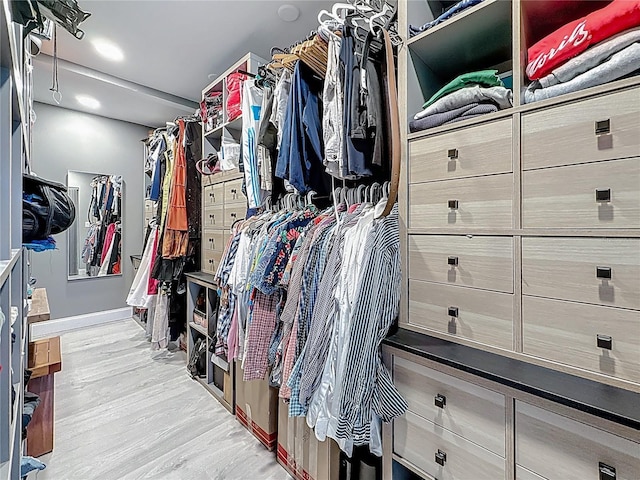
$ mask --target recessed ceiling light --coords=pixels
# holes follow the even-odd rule
[[[298,19],[300,14],[300,10],[296,6],[289,4],[285,4],[280,6],[278,10],[278,15],[283,21],[288,22],[293,22]]]
[[[121,61],[124,59],[124,55],[122,51],[118,46],[111,42],[107,40],[103,39],[93,39],[92,43],[96,51],[101,55],[107,59],[113,61]]]
[[[85,95],[76,95],[76,100],[82,105],[88,108],[95,109],[99,108],[100,106],[100,102],[96,99],[92,97]]]

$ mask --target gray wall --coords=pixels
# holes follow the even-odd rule
[[[125,196],[123,218],[123,252],[122,263],[123,275],[71,281],[67,281],[67,232],[55,236],[58,250],[31,254],[32,275],[37,279],[36,287],[46,287],[52,318],[60,318],[126,307],[126,297],[134,277],[129,255],[142,254],[144,208],[143,203],[143,146],[140,140],[146,137],[149,129],[142,126],[69,110],[35,102],[36,121],[33,130],[32,169],[39,176],[66,184],[67,171],[72,170],[123,175]],[[83,226],[87,212],[77,212],[76,220]]]

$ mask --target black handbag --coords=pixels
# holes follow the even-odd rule
[[[202,378],[206,377],[206,367],[207,347],[204,338],[196,339],[187,367],[188,371],[193,378]]]
[[[50,181],[28,174],[23,174],[23,243],[29,243],[35,240],[45,240],[51,235],[58,234],[65,231],[73,224],[76,214],[75,206],[67,193],[67,187],[62,184]]]

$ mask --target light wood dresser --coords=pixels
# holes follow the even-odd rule
[[[247,201],[245,196],[242,192],[242,174],[236,170],[222,172],[214,175],[202,177],[202,246],[201,271],[210,274],[215,274],[223,254],[231,226],[237,221],[245,218],[247,209]]]
[[[403,164],[399,197],[404,274],[399,333],[387,340],[386,357],[397,386],[409,403],[409,412],[387,429],[385,440],[385,479],[391,479],[393,461],[426,479],[612,480],[640,478],[640,180],[640,76],[525,105],[522,93],[528,81],[524,73],[527,46],[572,20],[603,6],[605,2],[485,1],[406,41],[399,51],[399,99],[403,140]],[[426,99],[458,74],[489,68],[513,74],[513,108],[415,133],[408,133],[408,123]],[[438,2],[399,1],[400,32],[434,18],[428,7],[438,8]],[[501,377],[495,371],[507,366],[515,371]]]

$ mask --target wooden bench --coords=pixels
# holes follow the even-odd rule
[[[61,371],[62,364],[61,355],[60,336],[29,342],[28,361],[28,368],[33,371],[27,389],[40,397],[41,403],[35,411],[31,421],[27,428],[27,455],[37,457],[52,452],[54,444],[54,373]],[[38,288],[33,291],[31,308],[27,317],[28,324],[50,320],[50,314],[46,289]]]

